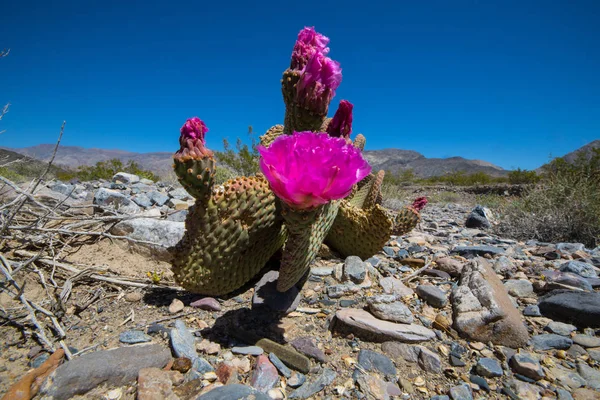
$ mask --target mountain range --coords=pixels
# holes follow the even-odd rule
[[[383,149],[381,150],[367,150],[362,153],[375,171],[382,169],[388,171],[397,172],[412,169],[415,175],[419,177],[438,176],[454,172],[462,171],[468,174],[482,172],[492,176],[504,176],[511,172],[486,161],[466,159],[462,157],[438,158],[428,158],[417,151],[397,149]],[[81,165],[93,165],[100,161],[117,158],[125,162],[132,160],[142,167],[159,175],[165,175],[172,170],[172,152],[138,153],[115,149],[107,149],[87,148],[72,146],[60,146],[55,159],[55,164],[69,168],[75,168]],[[51,158],[54,148],[54,144],[42,144],[30,147],[6,149],[38,160],[47,161]],[[567,161],[572,162],[580,152],[589,156],[593,148],[600,148],[600,140],[596,140],[564,156]]]

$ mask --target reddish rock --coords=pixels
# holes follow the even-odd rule
[[[238,379],[237,370],[236,366],[229,362],[222,362],[217,365],[216,371],[215,371],[219,381],[224,384],[228,384],[237,383]]]
[[[210,297],[206,297],[195,301],[190,304],[191,307],[199,308],[203,310],[214,311],[221,311],[221,306],[219,302],[215,299]]]
[[[277,370],[273,364],[269,361],[268,357],[264,355],[257,356],[257,361],[250,381],[250,385],[262,393],[266,393],[269,389],[273,388],[279,379]]]
[[[138,400],[179,400],[178,396],[173,393],[172,388],[173,384],[169,373],[156,368],[144,368],[139,371],[137,397]]]

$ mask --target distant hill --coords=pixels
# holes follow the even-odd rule
[[[0,167],[4,167],[9,170],[24,178],[29,178],[38,177],[47,167],[47,163],[33,157],[9,150],[0,148]],[[49,171],[48,177],[52,177],[58,172],[63,171],[63,169],[54,165]]]
[[[471,160],[460,157],[440,158],[427,158],[423,155],[415,151],[395,149],[385,149],[381,150],[370,150],[364,151],[364,155],[375,171],[382,169],[388,171],[397,172],[412,169],[415,175],[419,177],[424,177],[439,176],[454,172],[462,171],[468,174],[479,172],[483,172],[491,176],[499,177],[507,175],[509,171],[486,161],[478,160]]]
[[[593,149],[600,149],[600,140],[595,140],[561,157],[562,158],[569,163],[574,163],[581,153],[588,161],[591,158]],[[538,173],[543,171],[543,167],[548,164],[545,164],[536,170]]]

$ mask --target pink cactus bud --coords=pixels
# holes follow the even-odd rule
[[[261,155],[260,166],[262,171],[270,183],[271,188],[278,197],[291,207],[301,210],[310,209],[327,203],[332,200],[341,199],[349,195],[354,185],[370,173],[371,168],[358,149],[348,143],[342,138],[332,137],[325,133],[315,133],[308,131],[279,136],[268,148],[261,146],[257,147]]]
[[[314,54],[318,52],[326,55],[330,49],[326,47],[329,41],[329,38],[315,31],[314,27],[306,27],[300,31],[292,53],[291,68],[297,70],[303,70],[309,60]]]
[[[180,149],[175,155],[181,158],[202,158],[213,155],[212,151],[205,147],[205,135],[208,129],[205,123],[197,117],[194,117],[187,120],[180,130],[180,136],[179,140],[180,144]]]
[[[331,100],[335,95],[335,91],[339,86],[341,82],[342,76],[340,64],[327,57],[320,53],[315,53],[309,61],[297,85],[297,89],[296,96],[299,103],[311,109],[321,109],[323,104],[328,105]]]
[[[425,197],[420,197],[416,199],[413,201],[412,206],[415,210],[420,211],[425,207],[428,202],[427,198]]]
[[[349,138],[352,131],[352,126],[353,116],[352,112],[353,108],[353,104],[346,100],[341,100],[338,109],[329,124],[327,128],[327,132],[330,136],[339,137]]]

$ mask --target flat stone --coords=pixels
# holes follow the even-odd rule
[[[470,374],[469,377],[470,382],[471,382],[479,386],[479,388],[489,393],[490,389],[490,388],[486,380],[486,379],[481,376]]]
[[[508,396],[513,399],[524,400],[537,400],[541,398],[541,388],[535,385],[518,380],[514,379],[509,379],[505,384],[503,392],[505,393],[509,389],[513,396]]]
[[[600,372],[597,368],[593,368],[584,362],[579,361],[577,364],[577,369],[581,377],[585,379],[588,387],[596,390],[600,390]]]
[[[344,280],[349,280],[357,284],[361,283],[365,280],[367,273],[366,267],[363,261],[359,257],[355,256],[350,256],[345,259],[344,263],[343,272],[343,276],[342,274]]]
[[[513,304],[503,284],[485,259],[477,258],[468,263],[463,269],[459,284],[452,290],[452,299],[454,326],[459,333],[474,341],[491,342],[504,346],[516,348],[523,347],[529,339],[529,334],[522,322],[520,313]]]
[[[310,369],[310,360],[305,356],[296,351],[292,346],[284,346],[269,339],[264,338],[256,342],[256,346],[263,348],[264,352],[273,353],[288,366],[304,373],[308,373]]]
[[[398,279],[391,277],[387,277],[380,279],[380,284],[383,289],[384,293],[391,294],[395,294],[401,297],[405,297],[414,293],[412,289],[406,286]]]
[[[510,366],[514,372],[525,376],[536,381],[541,379],[545,377],[545,374],[538,360],[530,353],[526,353],[524,352],[515,354],[510,360]]]
[[[251,355],[256,356],[263,354],[263,349],[257,346],[236,346],[231,348],[231,352],[235,354],[247,355]]]
[[[173,391],[173,383],[168,371],[164,371],[158,368],[144,368],[139,371],[138,379],[137,396],[137,400],[179,400],[179,398]]]
[[[503,370],[499,363],[495,359],[489,358],[480,358],[477,363],[475,367],[475,371],[476,371],[478,375],[490,378],[495,377],[499,377],[503,375]]]
[[[306,399],[320,392],[326,387],[330,385],[337,376],[336,372],[328,368],[324,368],[320,375],[313,381],[309,381],[305,383],[289,395],[289,399]]]
[[[584,388],[580,388],[573,391],[573,395],[572,399],[577,400],[600,400],[600,393],[596,390]]]
[[[464,267],[464,263],[451,257],[442,257],[435,260],[436,268],[442,271],[447,273],[453,277],[458,277],[462,271],[463,267]]]
[[[119,172],[113,176],[112,181],[116,183],[121,183],[134,184],[139,182],[140,181],[140,177],[136,175],[128,173],[123,172]]]
[[[573,342],[583,347],[588,348],[600,347],[600,337],[580,334],[577,334],[570,338],[574,341]]]
[[[366,311],[358,309],[343,309],[337,311],[335,315],[336,319],[335,330],[342,330],[347,329],[359,337],[370,338],[376,341],[382,341],[395,340],[403,342],[419,342],[431,340],[436,337],[435,333],[431,330],[422,326],[413,324],[399,324],[387,321],[379,320]]]
[[[120,342],[130,344],[149,342],[153,339],[142,331],[136,330],[130,330],[121,333],[119,337]]]
[[[279,271],[272,270],[266,273],[263,276],[255,286],[255,290],[252,300],[253,309],[262,307],[266,307],[274,311],[281,312],[287,314],[295,310],[298,306],[302,297],[299,289],[295,286],[294,286],[285,292],[279,292],[276,288]]]
[[[169,198],[168,196],[164,194],[157,191],[151,191],[147,193],[147,197],[148,196],[152,202],[152,203],[160,207],[164,205],[168,202]]]
[[[529,305],[524,308],[523,313],[524,316],[536,317],[540,317],[542,316],[540,312],[539,307],[536,305]]]
[[[600,347],[595,347],[597,348],[590,348],[586,349],[587,352],[592,359],[600,363]]]
[[[150,208],[152,205],[150,198],[145,194],[143,192],[132,197],[131,200],[136,204],[141,207],[146,208]]]
[[[58,367],[43,384],[40,394],[51,398],[64,399],[71,398],[76,395],[81,395],[98,386],[105,383],[110,386],[119,386],[129,384],[136,379],[141,369],[150,367],[163,368],[171,359],[171,354],[168,348],[158,345],[139,345],[137,346],[130,346],[84,354],[71,360]]]
[[[542,334],[540,335],[536,335],[531,338],[531,344],[533,345],[534,349],[543,351],[553,349],[567,349],[574,343],[571,339],[560,335],[554,334]]]
[[[530,297],[533,293],[533,287],[532,283],[527,280],[521,279],[512,279],[504,282],[504,285],[510,295],[514,296],[518,298]]]
[[[417,295],[424,300],[433,307],[440,308],[444,307],[448,301],[446,293],[436,286],[430,285],[419,285],[416,289]]]
[[[286,381],[287,385],[293,388],[297,388],[303,385],[306,381],[306,376],[298,372],[294,371],[292,371],[290,378]]]
[[[161,260],[169,260],[171,256],[167,249],[177,244],[183,238],[185,227],[185,223],[157,219],[153,218],[137,218],[135,219],[123,220],[110,229],[110,233],[117,236],[126,236],[133,239],[150,242],[156,244],[128,242],[129,248],[134,251],[143,255],[156,257]]]
[[[561,265],[562,266],[558,269],[562,272],[567,272],[574,273],[585,278],[597,278],[598,274],[596,271],[595,267],[591,264],[580,261],[569,261]]]
[[[273,353],[269,353],[268,357],[271,362],[284,377],[289,378],[291,377],[292,372],[277,356]]]
[[[168,192],[169,197],[180,200],[190,200],[194,199],[192,197],[185,189],[181,188],[177,188]]]
[[[375,302],[368,298],[369,309],[372,314],[381,319],[396,322],[407,324],[414,322],[414,316],[408,307],[403,303],[399,301],[395,301],[390,303],[385,303]]]
[[[368,372],[373,371],[378,372],[388,377],[393,378],[397,374],[396,368],[391,360],[386,356],[380,353],[371,350],[361,349],[358,355],[358,365]]]
[[[292,340],[290,343],[297,351],[303,354],[320,362],[324,363],[328,362],[327,357],[323,351],[317,347],[317,343],[314,337],[302,337]]]
[[[461,385],[450,388],[450,398],[453,400],[471,400],[473,399],[470,387],[466,384]]]
[[[206,297],[195,301],[191,303],[190,304],[191,307],[199,308],[203,310],[212,311],[221,311],[221,306],[219,302],[215,299],[210,297]]]
[[[554,320],[571,323],[579,327],[590,327],[595,328],[600,327],[600,293],[592,292],[566,291],[555,291],[540,298],[538,305],[543,315]]]
[[[276,368],[269,360],[267,356],[263,355],[259,355],[252,375],[250,381],[251,386],[260,392],[265,393],[270,389],[271,389],[275,386],[279,379],[278,373]]]
[[[95,192],[93,200],[94,205],[108,208],[112,208],[124,214],[134,214],[140,212],[140,207],[136,204],[127,196],[116,190],[101,188]]]
[[[442,364],[440,359],[438,355],[432,351],[424,347],[421,347],[419,355],[418,365],[424,370],[428,372],[432,372],[438,374],[442,372]]]
[[[560,366],[556,366],[548,368],[548,374],[550,375],[560,382],[562,385],[567,386],[572,389],[575,389],[586,385],[588,383],[578,373]]]
[[[484,246],[458,246],[453,249],[450,253],[456,253],[462,256],[469,257],[481,256],[488,255],[499,255],[504,254],[505,250],[501,248],[491,246],[487,246],[483,245]]]
[[[368,399],[389,400],[389,395],[387,389],[387,383],[378,377],[367,374],[364,374],[359,372],[355,380],[363,393],[365,394]]]
[[[493,263],[493,267],[492,267],[495,272],[499,274],[505,274],[511,271],[517,270],[516,269],[516,267],[513,261],[509,258],[505,256],[499,256]]]
[[[199,396],[196,400],[247,400],[251,399],[256,400],[272,400],[267,394],[262,393],[251,387],[240,384],[231,384],[214,388],[208,392]]]
[[[431,276],[441,278],[445,280],[450,280],[452,277],[447,273],[443,271],[436,269],[429,268],[429,269],[424,270],[423,269],[422,274],[426,276]]]
[[[312,268],[311,269],[311,273],[312,275],[322,277],[327,276],[331,276],[333,272],[333,267],[314,267]]]
[[[403,360],[408,362],[417,363],[419,359],[419,355],[421,351],[421,346],[411,345],[394,341],[390,341],[382,343],[381,348],[384,353],[391,358],[396,361],[397,364],[402,365]]]
[[[544,329],[549,332],[552,333],[564,336],[569,336],[572,332],[577,330],[577,327],[573,325],[560,322],[556,321],[552,321],[548,323]]]

